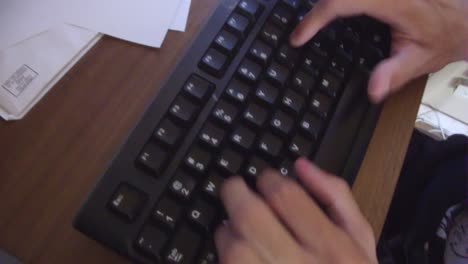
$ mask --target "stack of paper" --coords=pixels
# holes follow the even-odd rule
[[[132,0],[71,0],[67,1],[59,0],[3,0],[0,4],[0,24],[9,26],[0,27],[0,116],[6,120],[16,120],[22,118],[72,66],[105,34],[143,45],[154,47],[160,47],[168,30],[185,31],[191,0]]]

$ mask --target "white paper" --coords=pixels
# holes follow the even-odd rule
[[[181,0],[111,0],[71,0],[67,1],[59,0],[55,0],[57,8],[66,13],[66,22],[87,28],[91,30],[140,44],[152,47],[160,47],[171,24]]]
[[[174,30],[183,32],[186,28],[191,2],[191,0],[182,0],[179,6],[175,16],[170,27],[170,30]]]
[[[460,61],[449,64],[439,71],[431,75],[427,82],[422,100],[423,103],[428,105],[447,115],[448,115],[468,125],[468,99],[460,96],[456,93],[458,85],[468,85],[468,61]]]
[[[57,0],[0,0],[0,50],[3,50],[44,31],[55,25],[58,25],[61,18],[58,14],[51,15],[50,6]]]
[[[101,35],[82,28],[64,24],[59,26],[5,50],[0,51],[0,115],[6,120],[14,120],[22,118],[73,65],[97,40]]]

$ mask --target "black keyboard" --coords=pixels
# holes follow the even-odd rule
[[[288,44],[288,37],[295,26],[314,5],[316,1],[298,0],[223,0],[161,89],[124,145],[77,214],[74,225],[80,231],[135,261],[142,263],[217,263],[212,235],[216,227],[225,216],[218,193],[223,180],[232,175],[242,175],[253,188],[256,179],[265,167],[274,167],[284,176],[295,178],[292,168],[294,160],[300,156],[306,156],[328,171],[343,176],[351,185],[358,170],[379,115],[379,107],[368,103],[366,90],[369,74],[373,67],[389,53],[389,28],[367,17],[338,19],[327,26],[301,48],[294,48]]]

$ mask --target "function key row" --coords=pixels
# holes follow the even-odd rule
[[[212,44],[203,56],[199,64],[199,67],[208,73],[216,77],[221,77],[235,55],[237,50],[244,40],[248,35],[251,28],[261,14],[263,7],[257,0],[241,0],[238,4],[236,9],[230,16],[221,31],[216,36]]]
[[[192,75],[185,83],[181,92],[175,99],[170,106],[167,114],[161,120],[154,131],[152,137],[144,147],[137,159],[138,164],[148,171],[153,175],[158,176],[162,174],[169,160],[170,156],[174,154],[174,150],[178,147],[195,120],[202,108],[204,103],[214,90],[214,85],[206,80],[196,75]]]

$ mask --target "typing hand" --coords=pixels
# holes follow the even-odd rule
[[[290,41],[293,46],[300,46],[309,40],[324,26],[336,18],[363,14],[373,17],[389,24],[392,30],[392,38],[391,57],[378,64],[370,78],[368,92],[371,100],[376,103],[381,102],[389,95],[399,90],[403,84],[416,77],[438,70],[450,62],[463,59],[468,59],[468,0],[352,0],[320,0],[297,27],[290,37]]]
[[[230,220],[218,228],[215,238],[219,256],[221,263],[269,263],[287,264],[318,263],[377,263],[375,251],[375,241],[372,229],[361,213],[353,198],[350,190],[345,181],[322,171],[304,159],[299,159],[295,165],[296,171],[307,191],[293,181],[273,171],[265,171],[260,178],[257,183],[261,196],[251,192],[242,179],[237,177],[230,178],[222,188],[221,195]],[[318,206],[314,199],[320,202],[326,213]]]

